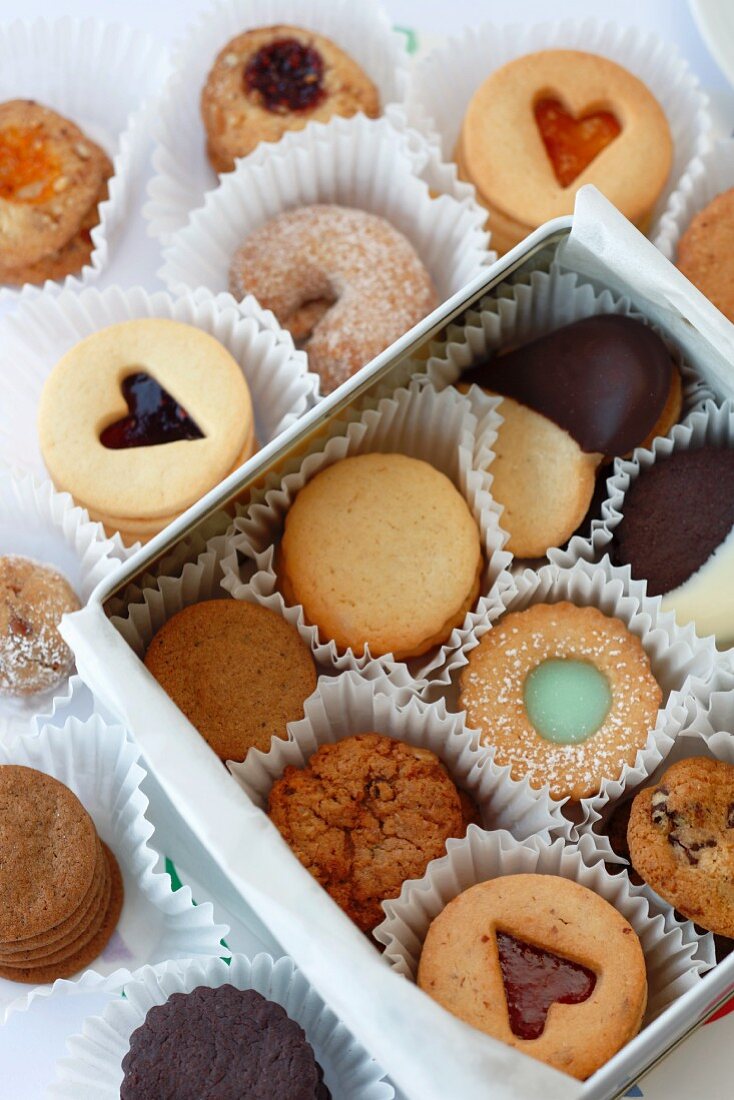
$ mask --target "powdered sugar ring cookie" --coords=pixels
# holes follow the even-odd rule
[[[472,650],[461,676],[460,704],[467,712],[469,726],[480,731],[483,743],[494,748],[496,764],[510,766],[515,780],[525,775],[533,787],[548,784],[553,798],[583,799],[598,793],[603,778],[617,779],[625,764],[632,765],[655,723],[663,695],[640,641],[620,620],[604,615],[599,609],[562,602],[554,604],[541,603],[503,616]]]
[[[201,111],[207,134],[207,153],[216,172],[232,171],[236,158],[247,155],[262,141],[277,141],[286,131],[302,129],[309,121],[325,122],[334,116],[350,117],[359,112],[376,118],[380,111],[379,94],[374,84],[355,61],[330,39],[313,31],[289,25],[277,25],[250,30],[229,41],[218,54],[202,92]]]
[[[43,388],[39,411],[39,437],[43,459],[57,488],[67,491],[93,514],[135,528],[157,521],[158,529],[200,497],[243,461],[243,452],[254,444],[252,402],[238,362],[215,338],[193,326],[166,319],[148,318],[108,326],[77,344],[54,367]],[[151,390],[159,395],[158,406],[149,400]]]
[[[479,883],[455,897],[429,926],[419,964],[418,985],[446,1009],[474,1027],[578,1079],[586,1079],[639,1031],[647,1002],[646,966],[641,944],[631,925],[608,901],[573,880],[551,875],[510,875]]]
[[[365,211],[321,203],[280,214],[249,236],[235,253],[230,270],[230,290],[239,299],[252,293],[264,308],[270,309],[307,351],[310,368],[321,376],[322,392],[329,393],[436,307],[438,298],[430,276],[409,241],[385,219]]]

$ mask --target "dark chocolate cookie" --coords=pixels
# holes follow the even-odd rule
[[[278,1004],[267,1000],[254,990],[240,990],[229,984],[216,988],[201,986],[188,993],[175,993],[163,1004],[150,1009],[142,1025],[132,1033],[129,1050],[122,1062],[124,1077],[120,1092],[121,1100],[161,1100],[165,1097],[188,1100],[330,1100],[330,1094],[304,1032]]]

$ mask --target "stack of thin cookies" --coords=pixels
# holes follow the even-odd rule
[[[93,821],[74,793],[55,778],[26,766],[4,765],[0,767],[0,896],[4,900],[0,912],[0,977],[21,982],[40,984],[71,976],[88,965],[102,952],[117,924],[123,901],[122,879],[116,859],[99,837]]]

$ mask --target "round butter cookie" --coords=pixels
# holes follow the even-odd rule
[[[598,793],[603,779],[617,779],[626,763],[631,766],[656,722],[663,696],[641,643],[619,619],[610,617],[593,607],[579,607],[566,601],[553,604],[540,603],[503,616],[471,651],[460,677],[460,705],[466,710],[469,727],[480,731],[483,743],[494,748],[496,764],[510,767],[514,779],[526,776],[533,788],[548,785],[552,798],[582,799]]]
[[[677,265],[682,272],[729,320],[734,320],[734,187],[715,196],[707,206],[696,214],[679,241]]]
[[[166,319],[148,318],[108,326],[76,344],[56,365],[45,382],[40,401],[38,423],[40,447],[49,474],[58,489],[67,491],[93,515],[118,522],[122,528],[160,530],[244,461],[243,453],[254,444],[253,412],[249,389],[237,361],[215,338],[193,326]]]
[[[302,718],[304,700],[316,689],[317,677],[313,656],[296,629],[275,612],[248,601],[217,599],[188,606],[168,620],[152,639],[145,656],[146,667],[222,760],[242,761],[251,747],[268,751],[272,737],[287,738],[287,723]]]
[[[399,895],[403,881],[421,877],[430,861],[444,854],[446,839],[465,835],[467,806],[441,761],[432,752],[374,733],[362,733],[319,747],[302,770],[289,765],[269,793],[268,814],[298,858],[363,932],[371,932],[384,918],[381,901]]]
[[[455,897],[431,923],[423,946],[418,973],[418,985],[447,1010],[475,1028],[582,1081],[605,1063],[639,1031],[647,1003],[647,982],[645,960],[640,941],[631,925],[609,902],[575,881],[551,875],[517,874],[479,883]]]
[[[379,94],[374,84],[355,61],[330,39],[313,31],[290,25],[276,25],[250,30],[234,38],[223,47],[210,70],[201,98],[201,111],[207,135],[207,154],[217,173],[232,171],[237,158],[247,155],[262,141],[278,141],[287,131],[301,129],[310,121],[326,122],[334,116],[350,117],[360,112],[376,118],[380,112]]]
[[[639,792],[633,802],[627,833],[630,856],[634,868],[655,891],[688,919],[722,936],[734,938],[734,765],[706,757],[695,757],[679,761],[669,767],[658,783]]]
[[[447,640],[453,628],[461,624],[478,596],[483,561],[478,527],[464,499],[446,476],[426,462],[400,454],[373,453],[347,458],[321,471],[299,492],[286,517],[280,552],[279,576],[285,597],[292,604],[302,604],[307,620],[318,627],[321,635],[360,655],[368,644],[373,657],[390,653],[398,660],[419,656]]]
[[[94,143],[72,122],[48,108],[29,100],[14,100],[0,104],[0,252],[3,268],[13,270],[36,264],[64,247],[78,232],[111,172],[110,160],[102,149]]]

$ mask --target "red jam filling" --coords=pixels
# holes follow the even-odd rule
[[[100,441],[107,449],[124,449],[136,447],[160,445],[176,441],[204,438],[204,434],[183,408],[150,376],[142,371],[124,378],[121,388],[129,409],[129,415],[109,425],[100,433]]]
[[[60,163],[49,147],[39,127],[7,127],[0,131],[0,198],[8,201],[33,205],[49,201],[55,195],[55,186],[60,174]]]
[[[596,977],[593,971],[577,963],[519,940],[509,934],[497,931],[496,938],[511,1030],[518,1038],[530,1040],[539,1038],[543,1033],[548,1012],[553,1003],[578,1004],[588,999],[595,987]]]
[[[318,51],[294,39],[279,39],[255,53],[247,64],[243,75],[246,93],[259,93],[261,104],[271,112],[304,111],[316,107],[326,94],[322,84],[324,72],[323,59]]]
[[[616,117],[609,111],[592,112],[577,119],[566,110],[560,102],[554,99],[543,98],[534,105],[535,119],[558,182],[564,187],[569,186],[606,146],[610,144],[621,132],[621,126]]]

